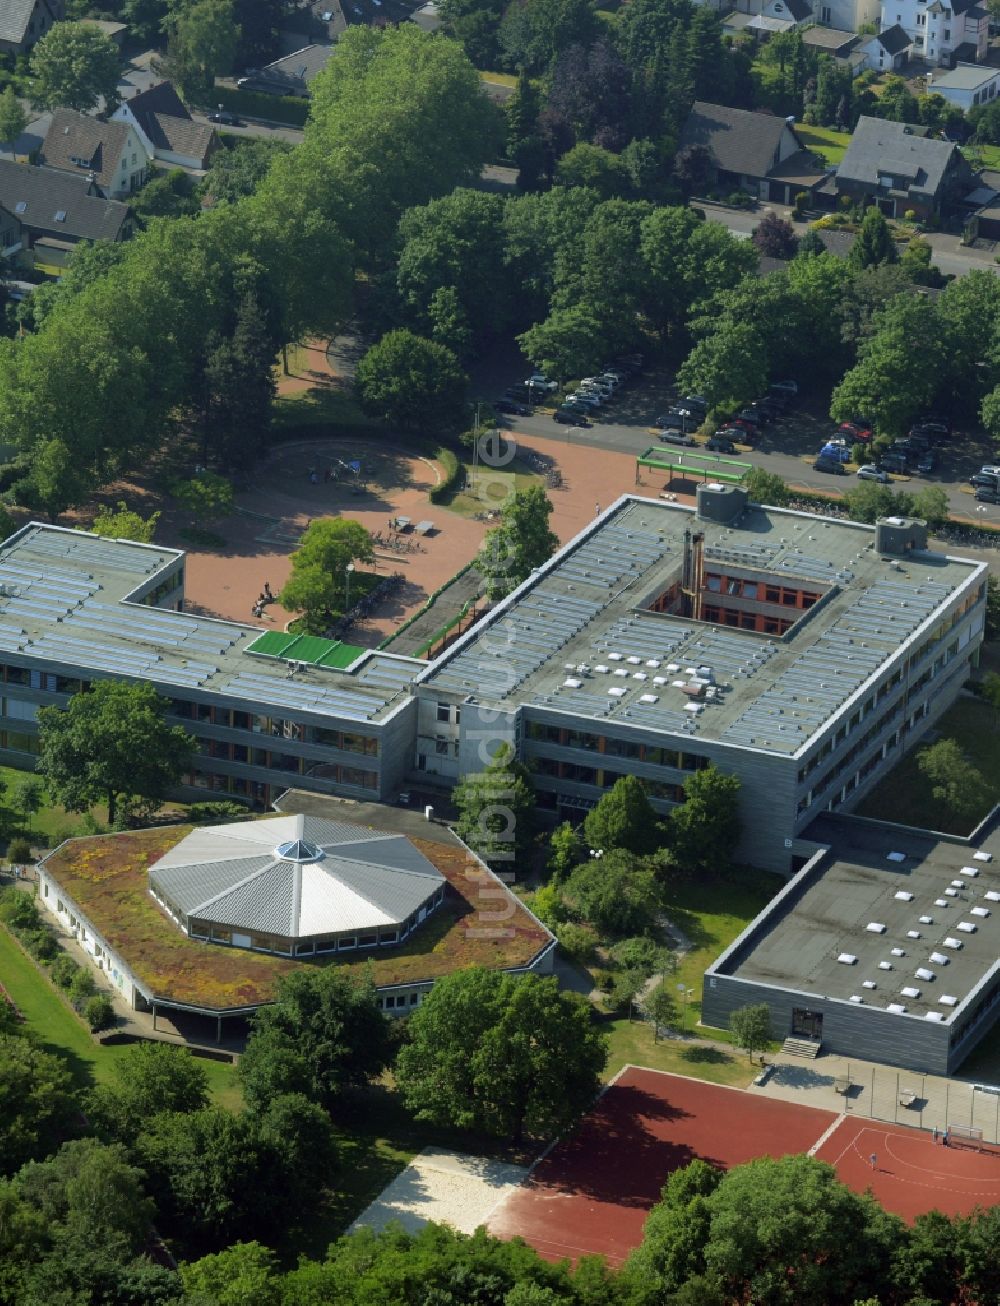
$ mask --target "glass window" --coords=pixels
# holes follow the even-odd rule
[[[439,722],[450,722],[450,704],[438,702],[436,706],[436,720]]]

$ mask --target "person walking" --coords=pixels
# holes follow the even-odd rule
[[[871,1169],[875,1171],[877,1167],[877,1155],[874,1151],[870,1156],[869,1160],[870,1160]]]

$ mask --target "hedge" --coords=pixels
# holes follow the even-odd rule
[[[309,101],[298,97],[282,97],[244,89],[216,86],[212,92],[213,102],[209,111],[214,111],[220,104],[231,112],[261,119],[275,121],[298,127],[304,126],[309,110]]]
[[[462,472],[462,466],[457,456],[452,450],[441,447],[436,452],[437,459],[441,464],[445,473],[443,479],[429,491],[429,500],[436,504],[441,503],[454,492]]]

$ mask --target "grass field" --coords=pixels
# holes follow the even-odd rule
[[[746,1087],[758,1071],[758,1066],[751,1067],[746,1053],[721,1049],[703,1041],[654,1040],[653,1025],[643,1021],[631,1021],[621,1018],[609,1022],[605,1030],[609,1038],[609,1058],[604,1078],[609,1079],[627,1064],[708,1080],[714,1083]],[[693,1016],[689,1012],[687,1029]]]
[[[85,1089],[112,1078],[115,1064],[125,1053],[127,1045],[105,1047],[94,1041],[82,1022],[70,1008],[48,978],[23,951],[6,929],[0,927],[0,979],[45,1049],[63,1058],[79,1087]],[[213,1097],[218,1104],[234,1108],[243,1103],[234,1066],[225,1063],[202,1060]]]
[[[481,486],[474,484],[471,465],[465,464],[465,489],[460,490],[443,505],[449,510],[467,518],[485,510],[500,509],[505,504],[512,489],[507,476],[513,475],[513,490],[525,489],[539,481],[538,475],[516,458],[500,475],[491,470]]]
[[[980,144],[965,147],[962,152],[968,158],[978,157],[981,161],[983,167],[990,169],[1000,168],[1000,145]]]
[[[31,772],[0,765],[0,791],[3,815],[3,827],[10,835],[23,833],[30,841],[35,842],[34,836],[45,835],[50,847],[64,838],[84,831],[84,818],[82,814],[66,812],[64,808],[51,802],[47,792],[43,793],[42,808],[27,819],[13,809],[12,803],[14,790]],[[97,805],[90,811],[93,819],[103,825],[107,820],[107,810],[105,805]]]
[[[987,811],[1000,793],[1000,734],[993,709],[973,699],[961,699],[942,716],[936,727],[937,737],[953,739],[959,744],[969,761],[981,771],[989,784],[990,796],[975,820],[958,819],[946,804],[934,798],[930,781],[920,772],[917,762],[921,749],[917,748],[902,760],[863,801],[857,810],[857,814],[955,834],[966,834]]]
[[[827,128],[796,124],[795,131],[807,148],[822,156],[828,164],[835,165],[841,162],[852,137],[850,133]]]

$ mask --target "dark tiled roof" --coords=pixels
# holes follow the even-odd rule
[[[784,5],[796,22],[802,22],[812,17],[812,7],[808,0],[783,0]]]
[[[784,118],[765,114],[696,101],[680,135],[678,149],[699,145],[708,148],[716,168],[755,177],[765,177],[775,163],[779,143],[787,125]]]
[[[326,66],[335,50],[335,46],[326,44],[312,44],[284,56],[247,76],[253,88],[259,88],[270,93],[304,95],[310,83]]]
[[[856,33],[814,26],[806,29],[801,32],[803,44],[835,54],[843,55],[848,53],[858,44],[860,37]]]
[[[33,231],[47,231],[66,239],[118,240],[129,214],[128,205],[87,193],[91,190],[86,176],[72,176],[48,169],[19,164],[9,160],[0,160],[0,205],[16,216],[23,225]],[[64,219],[57,222],[54,215],[59,212],[66,214]],[[20,212],[16,211],[22,203],[26,207]]]
[[[35,9],[35,0],[0,0],[0,40],[16,45],[24,44],[27,39],[28,27]],[[63,12],[46,5],[53,18],[63,18]]]
[[[138,120],[143,114],[166,114],[172,117],[190,120],[191,116],[170,81],[162,81],[141,92],[126,102]]]
[[[115,180],[115,171],[124,151],[128,137],[128,127],[124,123],[100,120],[68,109],[58,109],[53,113],[51,124],[42,147],[41,162],[47,167],[73,172],[84,176],[93,171],[99,186],[112,190]],[[87,161],[82,164],[76,160]]]
[[[905,180],[909,188],[933,195],[940,189],[957,147],[948,142],[923,138],[903,124],[862,116],[859,121],[837,173],[839,178],[877,187],[881,173]]]
[[[216,136],[213,128],[207,125],[158,113],[144,116],[140,121],[140,125],[155,150],[169,152],[198,160],[197,166],[204,166],[216,146]]]
[[[881,32],[878,37],[879,42],[888,54],[893,57],[903,52],[913,44],[912,40],[900,24],[896,24]]]

